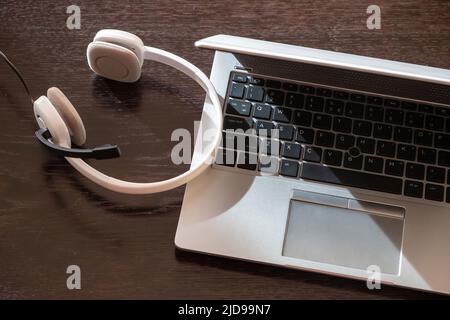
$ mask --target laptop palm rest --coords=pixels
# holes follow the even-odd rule
[[[295,190],[291,199],[289,213],[282,252],[283,256],[365,270],[372,265],[379,266],[381,273],[388,274],[399,274],[402,238],[405,213],[404,208],[331,195]]]

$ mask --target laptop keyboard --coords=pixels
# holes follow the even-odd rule
[[[384,96],[363,94],[345,89],[338,89],[296,82],[287,82],[267,77],[236,72],[231,72],[225,104],[223,129],[224,138],[215,163],[250,171],[279,175],[296,179],[300,178],[430,200],[450,203],[450,108]],[[243,138],[244,143],[236,143],[238,137]],[[272,137],[272,129],[276,129],[277,136]],[[239,132],[225,134],[228,130]]]

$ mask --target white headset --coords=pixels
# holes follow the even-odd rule
[[[213,108],[214,114],[213,122],[215,135],[207,144],[209,146],[202,152],[201,159],[187,171],[180,175],[164,181],[145,183],[128,182],[108,176],[86,163],[82,158],[92,158],[101,159],[117,157],[120,153],[117,146],[107,145],[91,149],[73,148],[72,142],[78,146],[84,145],[86,138],[86,132],[81,118],[74,107],[63,93],[58,88],[50,88],[47,92],[47,96],[42,96],[33,102],[35,117],[40,129],[35,133],[39,140],[53,151],[64,156],[71,165],[88,179],[112,191],[130,194],[148,194],[166,191],[180,186],[194,179],[206,170],[215,159],[215,151],[219,144],[222,136],[222,109],[220,100],[213,85],[205,74],[199,69],[187,61],[171,53],[155,48],[145,46],[140,38],[130,33],[118,30],[106,29],[98,32],[87,48],[88,63],[91,69],[99,75],[113,80],[125,82],[135,82],[141,77],[141,70],[144,60],[149,60],[159,62],[175,68],[196,81],[205,91],[211,103],[206,103],[205,108]]]

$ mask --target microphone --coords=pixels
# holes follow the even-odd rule
[[[100,160],[105,159],[110,159],[120,157],[121,153],[117,145],[105,144],[92,149],[70,148],[62,147],[55,144],[49,141],[51,137],[49,130],[42,128],[35,132],[36,137],[41,143],[52,151],[61,156],[66,157],[88,159],[88,158]]]

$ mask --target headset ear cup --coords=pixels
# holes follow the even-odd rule
[[[48,89],[47,94],[48,99],[56,109],[65,123],[67,127],[72,140],[76,145],[81,146],[85,144],[86,138],[86,131],[82,120],[75,108],[69,100],[63,93],[61,90],[55,87],[53,87]]]

